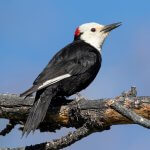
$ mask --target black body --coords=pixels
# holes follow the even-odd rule
[[[79,92],[84,89],[93,81],[97,74],[101,66],[101,61],[102,61],[100,52],[97,49],[81,40],[77,40],[68,45],[57,53],[48,64],[44,70],[39,75],[34,82],[32,87],[27,91],[20,95],[23,96],[27,96],[35,92],[36,92],[35,102],[31,110],[24,129],[23,134],[26,132],[29,134],[31,130],[35,130],[38,126],[41,121],[43,121],[43,120],[45,116],[49,105],[52,99],[57,97],[58,96],[69,96]],[[60,76],[65,74],[70,74],[71,76],[58,82],[39,90],[38,91],[38,87],[48,80],[53,79]]]

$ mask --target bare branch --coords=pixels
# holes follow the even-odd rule
[[[40,124],[39,128],[41,132],[46,131],[52,132],[63,127],[75,127],[77,130],[65,136],[60,139],[54,140],[51,142],[43,143],[33,146],[29,146],[23,149],[52,149],[56,149],[63,148],[70,145],[75,142],[95,132],[100,132],[107,129],[112,125],[123,124],[138,124],[148,128],[150,127],[150,97],[136,97],[136,92],[135,88],[131,88],[130,92],[125,92],[120,96],[114,99],[110,98],[108,99],[90,100],[86,100],[82,99],[78,101],[68,100],[60,98],[55,101],[53,101],[49,109],[44,122]],[[12,120],[14,124],[20,124],[24,125],[30,108],[31,108],[35,97],[30,97],[25,100],[16,95],[6,94],[0,94],[0,118],[4,118]]]
[[[111,106],[110,104],[111,108],[112,108],[124,116],[133,121],[133,122],[142,126],[149,129],[150,127],[150,120],[144,118],[138,115],[130,109],[127,108],[123,106],[116,102],[112,102]]]

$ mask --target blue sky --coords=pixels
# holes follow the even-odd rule
[[[0,74],[0,93],[20,93],[30,87],[33,81],[45,66],[53,55],[61,48],[72,41],[75,28],[83,23],[90,22],[97,22],[103,24],[108,24],[121,21],[123,25],[112,32],[104,44],[102,52],[103,58],[102,68],[96,79],[82,94],[89,98],[97,98],[114,97],[118,95],[123,91],[129,89],[132,85],[137,86],[138,91],[138,95],[149,95],[150,84],[150,66],[149,68],[150,60],[150,8],[149,10],[150,1],[134,0],[118,1],[120,0],[111,1],[105,0],[95,0],[89,1],[85,0],[79,1],[81,0],[72,1],[74,0],[54,0],[56,1],[48,0],[0,0],[0,7]],[[95,133],[65,149],[69,150],[84,149],[90,150],[94,147],[96,149],[117,150],[134,150],[147,149],[150,145],[149,140],[150,134],[149,130],[143,128],[136,125],[124,125],[120,126],[113,126],[111,130],[101,133]],[[68,129],[63,129],[55,134],[53,133],[47,133],[41,134],[37,131],[34,135],[30,134],[28,138],[21,139],[21,132],[17,131],[18,125],[10,134],[5,137],[0,137],[0,147],[12,147],[28,145],[50,140],[51,139],[60,137],[68,132]],[[0,129],[4,127],[6,120],[0,120]]]

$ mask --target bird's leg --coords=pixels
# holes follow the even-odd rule
[[[81,100],[86,100],[88,99],[84,97],[78,92],[77,91],[75,99],[77,102]]]

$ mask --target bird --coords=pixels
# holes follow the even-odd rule
[[[111,24],[107,25],[103,25],[93,22],[85,23],[77,27],[74,33],[74,38],[72,42],[63,48],[55,54],[44,69],[38,76],[33,83],[32,87],[26,91],[19,95],[26,98],[36,92],[34,103],[30,111],[22,133],[22,135],[26,134],[27,135],[32,131],[34,132],[39,125],[44,119],[47,111],[50,104],[53,99],[57,100],[57,97],[68,97],[79,92],[88,87],[95,78],[100,70],[102,61],[102,57],[101,53],[103,44],[106,38],[112,30],[120,26],[121,22]]]

